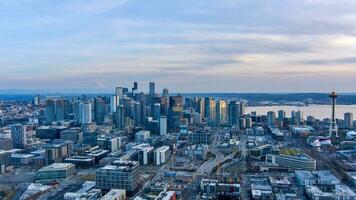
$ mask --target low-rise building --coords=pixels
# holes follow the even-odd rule
[[[54,163],[50,165],[42,168],[39,170],[38,171],[36,177],[36,182],[46,182],[57,181],[61,180],[66,179],[74,175],[75,171],[75,165],[70,163]]]
[[[139,163],[135,161],[115,161],[111,164],[101,168],[96,171],[96,178],[97,188],[104,189],[124,189],[127,191],[131,192],[135,190],[138,184],[139,172]]]
[[[126,191],[121,189],[111,189],[106,195],[99,199],[102,200],[125,200],[126,198]]]

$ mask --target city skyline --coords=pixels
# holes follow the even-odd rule
[[[337,2],[329,0],[275,1],[237,1],[229,0],[215,1],[211,0],[197,1],[173,1],[161,0],[152,2],[133,0],[46,1],[36,0],[2,0],[0,4],[0,51],[2,55],[0,59],[0,69],[5,76],[0,80],[0,89],[43,90],[65,91],[74,89],[79,91],[84,90],[110,91],[114,87],[119,85],[130,86],[132,81],[137,81],[146,88],[146,84],[151,81],[174,92],[329,92],[332,88],[340,93],[353,92],[356,85],[352,78],[356,75],[356,58],[353,54],[356,47],[355,2],[346,0]],[[156,87],[160,91],[164,88]]]

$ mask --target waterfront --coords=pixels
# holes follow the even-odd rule
[[[314,117],[319,119],[330,118],[331,112],[331,105],[310,105],[308,106],[255,106],[247,107],[246,110],[247,113],[252,113],[250,112],[255,111],[260,115],[264,115],[269,111],[273,111],[277,114],[279,110],[283,110],[286,111],[287,118],[288,116],[289,118],[292,111],[297,111],[299,110],[303,112],[305,118],[310,115],[314,116]],[[344,119],[344,113],[349,112],[356,113],[356,105],[337,105],[336,110],[336,117],[340,119]]]

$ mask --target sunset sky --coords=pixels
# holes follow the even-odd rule
[[[147,90],[146,82],[155,81],[159,91],[165,86],[174,92],[327,92],[333,89],[340,92],[356,92],[356,1],[352,0],[122,0],[0,0],[0,71],[2,75],[0,81],[0,89],[57,90],[77,89],[110,90],[116,86],[131,86],[133,81],[139,81],[142,92]]]

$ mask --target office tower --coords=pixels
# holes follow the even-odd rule
[[[283,110],[279,110],[278,113],[278,121],[283,122],[283,121],[286,117],[286,112]]]
[[[135,124],[135,126],[141,126],[143,123],[143,116],[142,118],[143,114],[142,105],[140,102],[136,102],[136,100],[133,104],[134,108],[134,115],[133,119]]]
[[[149,82],[149,95],[151,98],[155,97],[155,83],[153,82]]]
[[[100,97],[100,96],[94,99],[94,121],[98,124],[103,124],[105,119],[106,113],[107,115],[110,111],[110,101],[105,97]]]
[[[112,113],[116,112],[118,106],[119,98],[118,96],[114,95],[115,96],[110,96],[110,113]]]
[[[13,146],[14,148],[23,149],[25,147],[27,138],[27,126],[20,124],[13,124],[15,125],[11,125],[11,135],[13,142]]]
[[[158,120],[160,118],[161,108],[161,104],[159,103],[154,103],[153,109],[154,107],[153,112],[153,118],[154,120]]]
[[[295,112],[294,120],[296,124],[297,123],[298,126],[301,125],[304,120],[303,112],[299,111]]]
[[[123,105],[119,105],[116,112],[114,113],[113,114],[113,121],[116,128],[121,129],[125,127],[125,110]]]
[[[229,118],[229,125],[231,126],[238,125],[240,114],[240,107],[238,102],[236,101],[230,101],[229,104],[228,108],[229,110],[228,114]]]
[[[40,105],[40,96],[38,95],[37,94],[34,98],[34,105],[36,106]]]
[[[336,100],[338,96],[336,93],[336,92],[333,91],[329,96],[330,100],[331,98],[332,108],[331,119],[330,124],[329,137],[331,137],[334,132],[337,138],[338,136],[338,131],[337,124],[335,116]]]
[[[57,99],[55,102],[55,117],[56,115],[55,120],[58,121],[64,121],[65,117],[65,103],[63,99]]]
[[[45,103],[45,120],[47,124],[50,124],[56,120],[55,109],[55,100],[51,99],[47,99]]]
[[[239,121],[239,128],[242,130],[246,129],[246,119],[244,118],[240,118]]]
[[[183,116],[183,97],[180,95],[176,96],[173,96],[169,97],[169,111],[168,124],[170,129],[173,129],[178,130],[180,126],[180,122]]]
[[[169,102],[169,92],[167,88],[165,88],[163,89],[162,100],[162,106],[161,104],[162,113],[163,115],[168,116]]]
[[[197,112],[201,113],[200,114],[201,119],[202,121],[205,115],[205,103],[204,99],[200,98],[199,97],[198,104]]]
[[[134,82],[134,85],[132,89],[132,97],[135,98],[137,90],[138,90],[138,83],[136,82]]]
[[[225,125],[227,122],[227,104],[225,100],[219,100],[216,109],[217,107],[217,121],[218,125]]]
[[[108,165],[97,170],[95,178],[97,188],[109,190],[110,189],[124,189],[129,192],[133,192],[137,187],[139,179],[139,163],[135,161],[115,161],[110,165]]]
[[[82,103],[81,101],[78,106],[78,118],[77,120],[79,124],[88,124],[92,122],[92,107],[90,102]]]
[[[124,88],[122,87],[116,87],[116,96],[120,97],[119,98],[118,100],[122,98],[123,98],[124,94]]]
[[[252,118],[249,116],[247,116],[246,119],[246,128],[251,128],[252,126]]]
[[[74,143],[78,144],[82,144],[83,142],[83,131],[79,128],[69,128],[71,129],[67,129],[60,132],[60,139],[73,141]]]
[[[267,114],[267,124],[270,126],[275,126],[276,116],[275,117],[275,112],[271,111],[270,110]]]
[[[217,117],[216,112],[216,101],[214,99],[210,98],[209,98],[207,102],[206,100],[206,110],[208,123],[211,125],[216,125],[216,121]]]
[[[348,112],[344,114],[344,124],[345,128],[350,129],[354,128],[353,127],[353,113]]]
[[[246,103],[242,101],[240,103],[240,116],[241,116],[245,115],[246,109]]]
[[[155,165],[161,165],[165,163],[169,160],[169,146],[164,146],[157,148],[154,152],[154,161]]]
[[[279,110],[278,113],[278,125],[279,127],[283,127],[284,126],[284,122],[283,124],[285,117],[286,119],[286,112],[283,110]]]
[[[160,135],[162,136],[167,135],[167,117],[165,116],[161,116],[159,121],[160,129]]]

